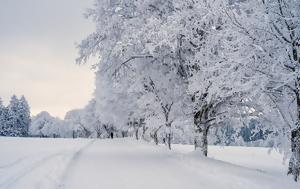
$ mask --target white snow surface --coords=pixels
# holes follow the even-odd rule
[[[293,182],[291,178],[286,176],[286,167],[283,163],[282,155],[274,151],[268,154],[268,148],[242,147],[225,147],[209,146],[209,158],[202,157],[199,152],[193,152],[193,147],[189,145],[174,145],[174,150],[170,151],[164,146],[157,146],[153,144],[131,139],[98,140],[92,139],[49,139],[27,138],[2,138],[0,140],[0,189],[149,189],[221,189],[300,189],[300,183]]]

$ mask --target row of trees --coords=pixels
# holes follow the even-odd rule
[[[27,101],[23,95],[19,100],[15,95],[13,95],[8,106],[4,106],[0,97],[0,136],[19,136],[24,137],[28,136],[28,132],[31,120],[30,117],[30,108]]]
[[[60,137],[67,138],[109,138],[113,134],[116,136],[121,136],[121,131],[117,132],[114,126],[110,125],[104,125],[95,114],[95,100],[91,100],[87,106],[82,109],[78,109],[67,112],[63,120],[52,116],[47,112],[42,112],[32,118],[32,122],[30,127],[29,132],[31,136],[42,137],[52,137],[56,138]]]
[[[287,155],[292,155],[288,171],[298,180],[300,169],[300,70],[300,2],[293,0],[267,0],[255,1],[247,0],[243,1],[235,0],[226,1],[220,0],[213,1],[175,0],[96,0],[94,7],[87,11],[86,15],[94,20],[97,29],[79,44],[80,53],[77,63],[85,63],[90,56],[98,56],[99,62],[94,66],[97,69],[95,99],[96,114],[104,125],[113,125],[119,130],[124,130],[130,126],[143,128],[143,138],[150,138],[157,142],[160,134],[171,149],[171,141],[184,138],[186,133],[193,134],[195,147],[207,155],[208,132],[217,132],[220,128],[230,124],[237,130],[248,124],[252,120],[257,121],[262,127],[257,132],[269,133],[267,140],[272,142],[276,148],[283,149]],[[145,120],[145,125],[141,124],[136,120]]]
[[[29,130],[30,136],[41,137],[51,137],[56,138],[60,137],[65,138],[102,138],[100,139],[115,137],[125,137],[132,136],[138,140],[141,139],[148,141],[152,140],[157,144],[166,142],[165,133],[159,130],[152,132],[150,125],[155,123],[147,121],[143,118],[139,119],[129,119],[126,125],[121,127],[111,124],[105,124],[97,114],[96,109],[96,102],[93,98],[83,109],[72,110],[68,112],[63,120],[53,117],[47,112],[42,112],[37,115],[32,117],[32,121]],[[237,129],[228,123],[223,126],[211,131],[209,134],[210,139],[208,143],[212,144],[254,146],[273,146],[273,144],[266,140],[269,134],[268,132],[263,132],[262,127],[257,121],[251,120],[248,125],[244,125],[241,129]],[[189,130],[180,128],[181,130],[172,129],[178,132],[171,132],[172,143],[194,144],[194,133],[192,129]]]

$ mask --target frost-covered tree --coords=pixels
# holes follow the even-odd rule
[[[13,95],[10,100],[10,102],[8,106],[8,110],[6,127],[4,129],[5,136],[20,136],[21,134],[21,125],[20,120],[18,115],[19,111],[18,112],[19,105],[19,101],[16,95]]]
[[[27,136],[28,134],[28,130],[30,122],[30,111],[29,106],[25,98],[23,97],[19,100],[14,94],[11,98],[10,103],[8,107],[8,116],[5,130],[6,134],[6,136]]]
[[[70,128],[72,128],[72,131],[75,132],[76,137],[79,137],[86,138],[90,137],[92,133],[91,129],[88,124],[84,123],[83,119],[84,111],[83,109],[74,109],[76,110],[72,110],[68,112],[67,112],[65,117],[64,120],[65,121],[68,123]]]
[[[69,130],[68,125],[64,121],[59,119],[52,116],[47,112],[44,111],[35,116],[32,117],[32,121],[30,126],[29,129],[29,133],[31,136],[46,137],[71,137],[71,134]]]
[[[246,1],[235,3],[236,10],[227,12],[237,30],[244,34],[248,39],[252,40],[253,48],[256,49],[255,64],[251,65],[252,69],[259,73],[260,80],[263,85],[261,87],[264,91],[264,95],[259,99],[265,108],[267,107],[262,116],[264,120],[265,128],[271,131],[275,136],[270,135],[270,139],[274,141],[275,146],[289,153],[290,149],[290,143],[294,141],[292,133],[299,131],[299,83],[300,47],[299,43],[300,35],[300,25],[299,20],[300,14],[299,10],[300,6],[300,2],[292,0],[268,0],[259,2],[250,1]],[[300,167],[300,159],[295,157],[300,157],[296,150],[293,150],[289,169],[296,181],[298,179]]]
[[[28,133],[31,120],[30,115],[30,108],[28,103],[24,96],[21,96],[20,100],[19,101],[18,109],[19,115],[18,115],[20,120],[21,134],[23,136],[28,136]]]
[[[174,84],[184,89],[186,84],[190,90],[185,94],[185,100],[189,98],[194,102],[183,102],[189,104],[193,104],[195,110],[191,113],[194,120],[197,135],[203,135],[195,138],[195,146],[204,149],[204,155],[206,155],[207,143],[207,135],[210,123],[208,122],[214,122],[214,126],[219,126],[217,119],[225,115],[221,111],[230,105],[232,110],[237,105],[242,106],[240,102],[242,98],[246,99],[246,93],[252,88],[250,83],[255,84],[248,75],[255,73],[248,68],[246,63],[251,62],[251,56],[254,52],[251,45],[244,35],[235,30],[226,14],[226,10],[230,6],[222,1],[205,2],[181,1],[167,1],[160,6],[153,5],[148,1],[149,10],[154,10],[148,20],[144,25],[140,32],[143,37],[139,41],[145,40],[146,52],[150,53],[154,60],[163,60],[165,56],[173,54],[173,60],[167,63],[177,74],[181,82],[175,81]],[[243,108],[250,105],[243,104]],[[169,51],[165,53],[166,47]],[[158,30],[156,25],[160,25]],[[190,119],[187,115],[186,119]]]
[[[81,114],[79,115],[81,124],[90,132],[90,136],[88,137],[107,138],[108,138],[110,134],[108,130],[107,129],[106,125],[103,124],[104,120],[101,120],[99,115],[97,113],[97,107],[96,100],[94,99],[92,99],[82,110]]]
[[[145,96],[147,98],[143,98],[144,103],[148,103],[148,108],[155,108],[150,112],[153,112],[164,121],[162,123],[164,129],[165,139],[169,149],[171,149],[172,135],[172,131],[173,123],[176,119],[181,117],[180,112],[181,114],[181,103],[184,102],[185,96],[184,97],[185,92],[185,88],[183,88],[180,82],[182,82],[178,76],[176,72],[169,64],[161,65],[158,67],[154,69],[150,70],[151,68],[146,69],[147,72],[143,73],[144,80]],[[158,127],[161,125],[157,125]]]
[[[170,84],[175,83],[176,69],[173,68],[170,55],[175,54],[169,44],[158,45],[154,46],[153,44],[160,39],[160,35],[152,39],[149,35],[156,34],[152,32],[146,33],[142,32],[149,28],[166,21],[167,17],[174,9],[171,1],[161,2],[163,1],[105,1],[105,3],[97,1],[94,9],[88,12],[89,16],[92,16],[97,26],[97,31],[81,43],[80,48],[80,55],[79,62],[83,62],[91,55],[96,54],[101,55],[98,65],[99,70],[97,77],[96,99],[98,104],[98,109],[103,111],[99,111],[102,117],[116,125],[124,126],[129,117],[144,117],[150,115],[146,112],[150,109],[137,103],[144,99],[144,102],[157,102],[159,109],[154,114],[160,114],[165,121],[164,125],[167,136],[168,142],[170,145],[171,135],[170,131],[173,120],[169,115],[176,100],[172,96],[172,94],[180,96],[178,92],[170,91],[178,89],[177,85],[176,88],[166,87],[166,83]],[[171,75],[170,73],[174,74],[173,78],[159,79],[165,73]],[[161,76],[154,75],[157,71]],[[145,103],[146,106],[152,103]],[[163,54],[167,49],[167,53]],[[154,110],[154,105],[151,109]],[[138,30],[140,27],[142,31]]]
[[[96,78],[96,86],[95,99],[97,103],[96,108],[96,114],[99,119],[102,123],[106,132],[109,136],[112,131],[116,135],[123,135],[120,133],[128,131],[129,127],[128,120],[133,113],[134,110],[136,110],[136,100],[135,102],[136,96],[132,93],[128,92],[128,86],[131,80],[127,77],[121,79],[123,80],[115,79],[110,77],[106,74],[101,74],[99,73]]]
[[[276,62],[272,62],[274,66],[278,67],[275,73],[275,86],[274,83],[271,92],[274,98],[282,98],[275,94],[278,90],[285,96],[286,100],[291,99],[288,97],[292,96],[293,100],[294,108],[286,108],[286,104],[291,102],[285,102],[281,103],[282,100],[277,100],[278,108],[283,109],[284,114],[293,114],[292,118],[290,121],[290,126],[284,134],[288,135],[292,144],[292,156],[289,165],[289,171],[288,173],[293,175],[296,182],[299,178],[300,174],[300,134],[300,75],[299,71],[300,67],[300,13],[300,2],[291,0],[279,0],[275,1],[273,0],[264,2],[265,8],[269,15],[269,22],[271,31],[274,36],[272,42],[274,44],[280,44],[280,51],[285,53],[283,53],[274,57],[278,58]],[[295,113],[290,113],[290,109],[294,109]],[[271,48],[272,52],[276,50]],[[284,109],[281,105],[285,105]]]
[[[102,138],[106,136],[105,129],[104,129],[100,119],[99,118],[96,112],[96,103],[95,99],[93,99],[84,107],[83,111],[83,115],[81,116],[82,122],[82,123],[88,127],[91,133],[91,137],[93,137]]]
[[[94,9],[89,10],[87,13],[88,16],[93,18],[96,23],[97,28],[95,32],[80,44],[80,56],[78,60],[79,63],[86,61],[89,56],[94,55],[99,55],[100,60],[97,66],[98,70],[96,77],[96,87],[95,98],[97,102],[97,109],[98,115],[104,125],[114,128],[109,130],[115,130],[124,131],[128,130],[128,118],[132,115],[136,108],[132,108],[137,105],[135,102],[138,95],[128,91],[128,85],[133,83],[134,74],[121,69],[121,65],[123,62],[125,66],[126,60],[130,61],[133,60],[147,58],[143,54],[141,50],[129,49],[126,48],[130,46],[120,42],[120,41],[124,40],[125,33],[130,33],[130,28],[134,27],[130,24],[137,26],[142,20],[135,10],[134,1],[96,1]]]
[[[187,120],[193,118],[197,132],[205,135],[199,141],[204,141],[205,145],[195,143],[197,147],[207,148],[206,134],[208,127],[198,129],[205,122],[215,121],[220,114],[221,109],[233,102],[233,96],[237,102],[246,96],[241,97],[249,87],[245,87],[245,91],[239,89],[241,85],[245,85],[249,80],[245,74],[246,70],[242,63],[249,61],[253,51],[248,51],[251,44],[236,31],[232,30],[225,10],[230,6],[222,1],[207,2],[170,0],[166,1],[148,0],[150,1],[96,1],[95,8],[88,11],[88,15],[94,19],[97,27],[96,31],[80,44],[80,52],[79,63],[85,62],[91,55],[99,55],[96,89],[96,99],[99,111],[106,120],[122,126],[131,114],[135,114],[135,117],[143,117],[147,119],[156,116],[163,122],[155,126],[150,133],[153,138],[157,137],[157,132],[164,126],[168,145],[171,140],[171,129],[174,118],[183,117]],[[183,113],[181,106],[193,106],[195,110],[190,113]],[[204,111],[206,115],[200,119],[196,116]],[[177,115],[173,117],[169,114],[174,111]],[[213,119],[207,118],[213,114]],[[202,95],[206,99],[199,99]],[[237,53],[237,49],[242,50]]]
[[[0,117],[1,121],[1,135],[4,136],[21,136],[23,137],[28,136],[28,131],[30,123],[30,108],[24,96],[23,96],[19,99],[18,100],[17,96],[13,95],[8,106],[9,107],[3,107],[5,106],[1,105],[1,113]]]
[[[6,127],[7,122],[8,110],[2,103],[2,99],[0,97],[0,136],[6,136],[6,131],[7,125]]]

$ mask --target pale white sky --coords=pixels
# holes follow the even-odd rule
[[[6,105],[13,94],[19,95],[25,95],[31,107],[31,112],[34,115],[44,110],[55,116],[63,118],[67,111],[74,108],[81,108],[91,99],[94,88],[94,75],[89,65],[75,65],[75,60],[77,56],[76,42],[80,42],[83,38],[93,31],[94,27],[91,22],[83,17],[84,10],[92,6],[94,0],[0,0],[0,96],[4,101]]]

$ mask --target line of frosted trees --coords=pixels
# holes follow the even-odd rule
[[[83,109],[72,110],[68,112],[63,120],[52,116],[47,112],[42,112],[32,117],[32,121],[29,130],[29,135],[37,137],[68,138],[98,138],[102,139],[114,137],[118,138],[127,137],[133,137],[138,140],[141,139],[148,141],[153,140],[156,144],[161,143],[166,143],[164,130],[160,129],[151,126],[153,124],[157,124],[143,118],[139,119],[133,118],[128,120],[126,124],[120,127],[120,126],[109,123],[105,124],[97,114],[102,114],[97,112],[96,102],[93,98]],[[209,132],[210,144],[234,145],[253,146],[273,146],[273,144],[266,140],[270,132],[264,132],[261,125],[256,120],[252,119],[249,124],[244,126],[240,129],[237,130],[227,122],[216,130]],[[187,125],[185,128],[179,127],[174,128],[171,134],[173,143],[194,144],[194,133],[191,125]]]
[[[130,128],[134,131],[140,131],[142,138],[149,138],[157,143],[162,137],[170,149],[174,139],[186,137],[185,133],[192,135],[195,147],[207,155],[208,134],[219,130],[229,124],[238,130],[253,120],[257,121],[262,127],[256,131],[268,133],[267,141],[272,141],[275,148],[283,149],[290,157],[289,172],[298,180],[300,169],[300,63],[300,1],[290,0],[261,0],[257,1],[247,0],[218,0],[214,1],[176,0],[96,0],[94,6],[86,12],[86,16],[94,20],[97,29],[79,44],[78,64],[85,63],[93,55],[99,60],[94,66],[96,70],[95,113],[103,125],[112,125],[119,131]]]

